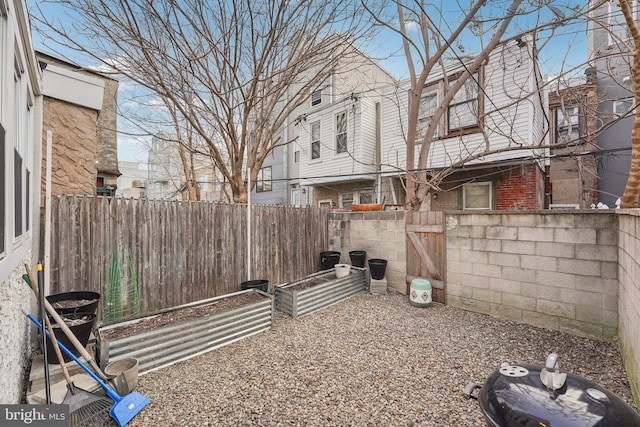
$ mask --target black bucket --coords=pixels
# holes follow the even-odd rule
[[[258,280],[252,280],[246,281],[241,283],[241,290],[256,289],[260,290],[267,293],[269,285],[269,280],[265,280],[262,279]]]
[[[381,259],[371,259],[368,261],[371,278],[375,280],[381,280],[384,278],[387,264],[387,260]]]
[[[65,323],[81,344],[83,348],[87,346],[90,336],[96,321],[96,313],[73,313],[60,316],[70,321]],[[52,321],[51,324],[55,334],[55,338],[71,351],[76,357],[81,357],[80,351],[79,353],[73,344],[59,326],[56,322]],[[51,364],[59,364],[58,358],[50,339],[48,337],[46,342],[47,348],[47,362]],[[71,362],[72,358],[62,351],[63,358],[65,362]]]
[[[349,252],[350,259],[353,266],[363,268],[365,267],[366,255],[366,251],[360,250],[355,250]]]
[[[46,296],[47,300],[59,315],[64,315],[78,313],[96,313],[101,295],[97,292],[85,291],[74,291],[70,292],[59,293]]]
[[[321,270],[325,270],[332,269],[336,264],[340,263],[340,259],[341,253],[336,251],[324,251],[320,253]]]

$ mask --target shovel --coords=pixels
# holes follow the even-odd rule
[[[103,381],[84,363],[76,356],[63,344],[58,341],[59,347],[70,357],[106,391],[107,395],[115,402],[109,412],[112,418],[117,422],[120,427],[123,427],[141,411],[150,401],[147,397],[137,392],[132,392],[127,395],[122,397]],[[24,312],[29,319],[42,331],[42,325],[30,314]],[[43,332],[52,339],[47,332]]]

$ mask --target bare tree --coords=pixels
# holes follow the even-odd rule
[[[536,141],[519,139],[517,135],[510,135],[506,120],[502,120],[504,129],[494,125],[492,131],[513,141],[506,147],[493,147],[487,133],[487,121],[492,113],[506,119],[504,111],[536,97],[544,115],[544,100],[542,95],[549,83],[542,80],[536,68],[530,78],[535,80],[535,88],[513,94],[511,105],[497,106],[487,101],[487,107],[479,105],[473,110],[463,111],[460,115],[475,115],[478,125],[476,130],[485,140],[484,148],[465,146],[465,130],[448,136],[459,139],[457,154],[447,153],[452,158],[447,166],[438,170],[429,167],[433,144],[438,137],[439,125],[451,111],[451,107],[459,95],[471,91],[483,91],[479,70],[487,64],[493,52],[509,43],[524,47],[528,42],[533,61],[538,50],[536,34],[545,30],[549,32],[566,22],[585,16],[586,10],[565,7],[564,11],[555,6],[558,2],[515,0],[501,3],[481,1],[475,1],[465,4],[446,2],[436,4],[422,0],[395,0],[397,20],[379,19],[378,23],[395,32],[401,37],[409,75],[407,86],[401,86],[399,96],[408,96],[406,126],[404,133],[406,148],[406,208],[410,210],[424,209],[430,190],[440,190],[439,184],[459,166],[504,151],[542,149],[548,148],[549,117],[546,117],[546,132]],[[443,77],[438,99],[431,104],[425,96],[428,84],[435,74]],[[471,56],[465,55],[464,42],[470,39],[476,40],[475,53]],[[456,63],[458,70],[455,75],[448,75],[449,65]],[[428,121],[420,121],[425,109],[430,109]]]
[[[184,123],[206,146],[198,153],[210,156],[214,165],[228,182],[235,202],[246,202],[248,192],[243,174],[247,166],[254,184],[264,159],[277,147],[290,142],[283,139],[279,131],[292,111],[307,100],[311,93],[327,82],[337,61],[343,60],[352,50],[352,43],[371,34],[367,18],[353,3],[336,0],[299,1],[281,0],[239,0],[225,1],[189,0],[52,0],[71,14],[71,28],[41,12],[33,18],[49,39],[63,40],[64,45],[100,61],[113,72],[135,82],[160,98],[175,118],[174,123]]]
[[[631,163],[626,185],[620,203],[620,208],[637,208],[640,194],[640,108],[635,108],[634,124],[632,129],[631,138]],[[630,48],[633,57],[632,70],[634,88],[635,106],[640,105],[640,31],[635,20],[631,7],[628,0],[619,0],[620,6],[633,41],[633,48]]]

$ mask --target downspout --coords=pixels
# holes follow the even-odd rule
[[[380,121],[381,113],[381,109],[380,102],[376,102],[375,107],[375,121],[376,119],[375,128],[375,158],[377,181],[377,194],[376,198],[378,203],[382,204],[382,199],[381,201],[382,194],[381,159],[381,136],[380,138],[381,130]]]

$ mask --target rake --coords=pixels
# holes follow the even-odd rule
[[[58,341],[59,347],[70,357],[88,374],[101,386],[110,398],[114,401],[114,405],[110,408],[109,413],[112,418],[117,422],[120,427],[124,426],[150,402],[149,398],[137,392],[132,392],[127,395],[122,397],[112,389],[103,381],[62,343]],[[39,321],[34,318],[31,314],[24,312],[27,317],[41,330],[43,329]],[[92,413],[99,417],[101,411],[97,411],[96,408],[86,408],[91,409]],[[48,332],[44,331],[42,332],[49,336]],[[78,420],[82,414],[78,413]],[[94,424],[88,424],[93,426]]]

